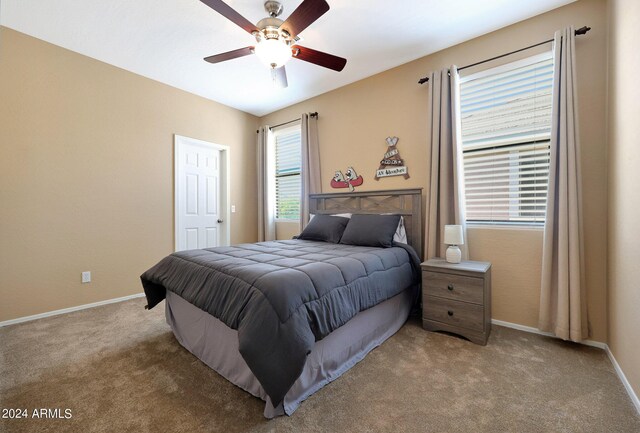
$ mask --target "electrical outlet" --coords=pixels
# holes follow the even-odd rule
[[[231,207],[231,213],[235,213],[236,211],[236,207],[237,206],[233,205]]]
[[[89,271],[83,271],[81,275],[81,282],[84,283],[90,283],[91,281],[91,272]]]

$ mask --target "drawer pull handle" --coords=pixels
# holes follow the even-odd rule
[[[449,291],[453,291],[454,290],[454,286],[451,284],[450,283],[447,287],[447,288]]]
[[[450,310],[447,311],[448,316],[453,316],[454,312]]]

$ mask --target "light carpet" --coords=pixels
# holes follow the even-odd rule
[[[640,432],[640,419],[603,350],[495,326],[486,348],[449,335],[424,331],[417,321],[409,321],[400,331],[344,375],[305,401],[293,416],[267,420],[262,417],[264,403],[220,377],[178,344],[164,320],[163,306],[146,312],[143,298],[2,328],[0,328],[0,408],[26,408],[29,419],[0,419],[0,432],[415,432]],[[70,409],[70,419],[30,418],[34,409]]]

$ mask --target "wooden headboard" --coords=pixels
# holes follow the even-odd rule
[[[309,195],[309,209],[311,214],[333,214],[340,213],[373,214],[393,213],[404,216],[408,242],[416,251],[422,260],[422,188],[415,189],[407,189],[345,193],[322,193]]]

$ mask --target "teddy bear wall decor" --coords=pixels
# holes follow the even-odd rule
[[[363,184],[363,180],[362,176],[357,174],[353,167],[349,166],[344,175],[340,170],[336,170],[335,174],[330,183],[332,188],[348,188],[352,192],[356,189],[354,188]]]

